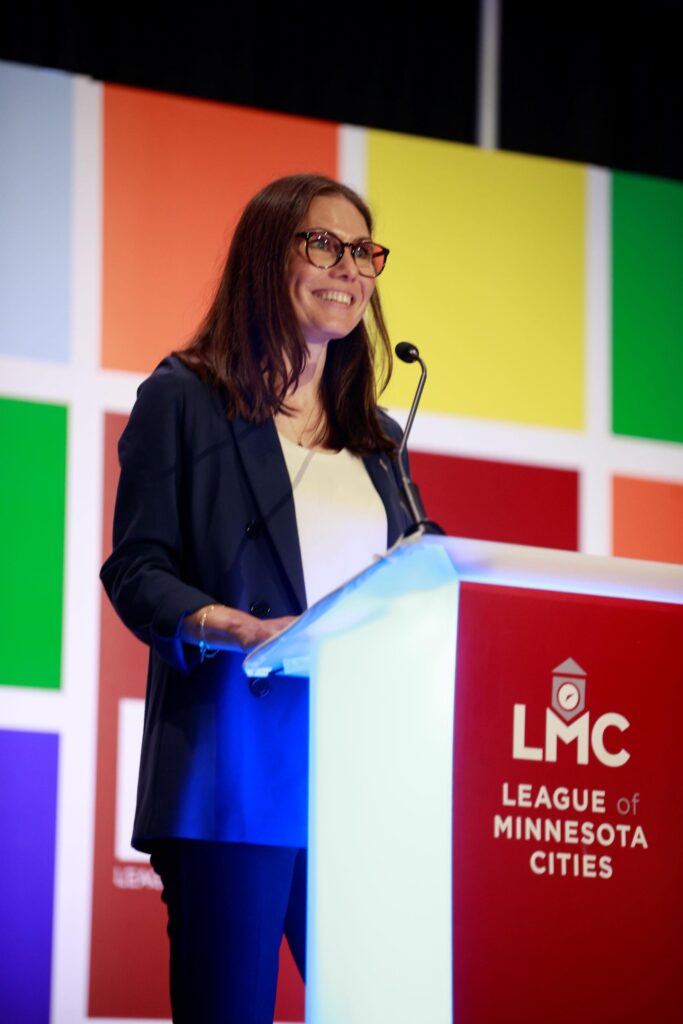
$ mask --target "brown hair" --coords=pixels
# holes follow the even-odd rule
[[[371,234],[373,227],[372,215],[362,198],[347,186],[321,175],[303,174],[280,178],[265,187],[248,202],[236,227],[218,288],[206,317],[187,347],[176,353],[188,367],[223,389],[226,397],[226,415],[261,423],[282,408],[287,391],[297,382],[306,364],[307,351],[288,293],[287,268],[293,237],[315,196],[337,194],[352,203],[364,218]],[[394,452],[397,446],[381,427],[377,412],[377,387],[375,375],[375,348],[365,323],[361,321],[346,338],[329,341],[321,386],[326,428],[318,442],[334,449],[345,448],[360,455],[379,450]],[[383,390],[391,375],[392,351],[376,288],[370,302],[382,368],[379,391]]]

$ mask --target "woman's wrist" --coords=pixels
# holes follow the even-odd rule
[[[205,606],[199,610],[199,619],[198,623],[199,637],[198,645],[200,654],[200,660],[203,661],[208,656],[212,656],[217,653],[216,649],[210,647],[207,643],[205,630],[208,617],[215,610],[216,606],[212,604]]]
[[[196,645],[200,648],[202,659],[212,656],[220,649],[245,649],[252,644],[251,632],[258,621],[246,612],[221,604],[210,604],[201,607],[184,619],[183,639]]]
[[[294,621],[293,617],[287,617],[263,620],[239,609],[220,604],[209,604],[201,607],[186,617],[183,624],[182,639],[198,646],[202,652],[202,660],[215,654],[217,650],[236,649],[246,651],[274,635]]]

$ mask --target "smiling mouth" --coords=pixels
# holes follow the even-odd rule
[[[332,302],[344,305],[349,306],[354,302],[353,297],[347,293],[329,290],[317,291],[314,294],[319,298],[325,301]]]

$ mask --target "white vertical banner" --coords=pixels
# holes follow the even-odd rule
[[[136,804],[137,784],[144,718],[144,700],[136,698],[126,698],[119,701],[117,746],[115,833],[115,856],[117,860],[128,863],[148,863],[149,856],[136,850],[130,844]]]

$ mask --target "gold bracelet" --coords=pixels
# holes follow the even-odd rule
[[[215,609],[216,605],[212,604],[204,608],[200,617],[199,624],[199,642],[200,660],[203,662],[205,658],[214,656],[218,650],[211,650],[204,639],[204,632],[205,624],[209,614]]]

